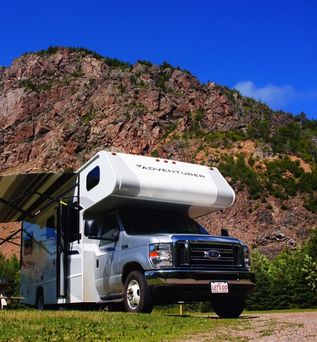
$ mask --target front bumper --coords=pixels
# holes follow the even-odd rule
[[[184,301],[205,301],[209,300],[214,296],[221,296],[218,294],[212,294],[211,291],[210,283],[216,281],[223,281],[228,283],[229,291],[229,295],[246,297],[255,288],[255,277],[253,273],[245,271],[217,271],[195,270],[176,270],[168,269],[166,270],[151,270],[145,272],[145,277],[149,286],[153,296],[158,303]]]

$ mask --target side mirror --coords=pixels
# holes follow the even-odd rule
[[[88,220],[85,220],[84,232],[85,236],[94,238],[95,237],[97,236],[98,230],[98,226],[96,220],[90,219],[86,219]]]
[[[121,230],[117,229],[116,230],[113,234],[113,239],[114,241],[118,241],[120,236],[120,231]]]
[[[221,230],[221,236],[225,236],[228,237],[229,235],[229,233],[227,229],[223,228]]]

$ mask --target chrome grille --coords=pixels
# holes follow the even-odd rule
[[[202,241],[178,241],[177,246],[177,266],[185,266],[193,268],[201,268],[213,270],[233,270],[242,268],[242,262],[243,258],[241,246],[237,245]]]

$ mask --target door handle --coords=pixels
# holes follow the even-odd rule
[[[99,259],[96,259],[96,268],[99,268]]]

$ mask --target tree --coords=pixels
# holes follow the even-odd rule
[[[20,269],[20,264],[16,256],[14,255],[10,258],[5,258],[0,252],[0,278],[2,278],[9,282],[11,282],[15,285],[13,287],[8,289],[7,294],[12,295],[17,295],[19,291]]]
[[[256,276],[256,289],[247,302],[249,309],[265,310],[266,309],[301,308],[317,306],[317,229],[312,229],[308,242],[294,250],[286,250],[282,252],[272,260],[270,260],[260,253],[256,251],[252,253],[251,260],[252,269]]]

